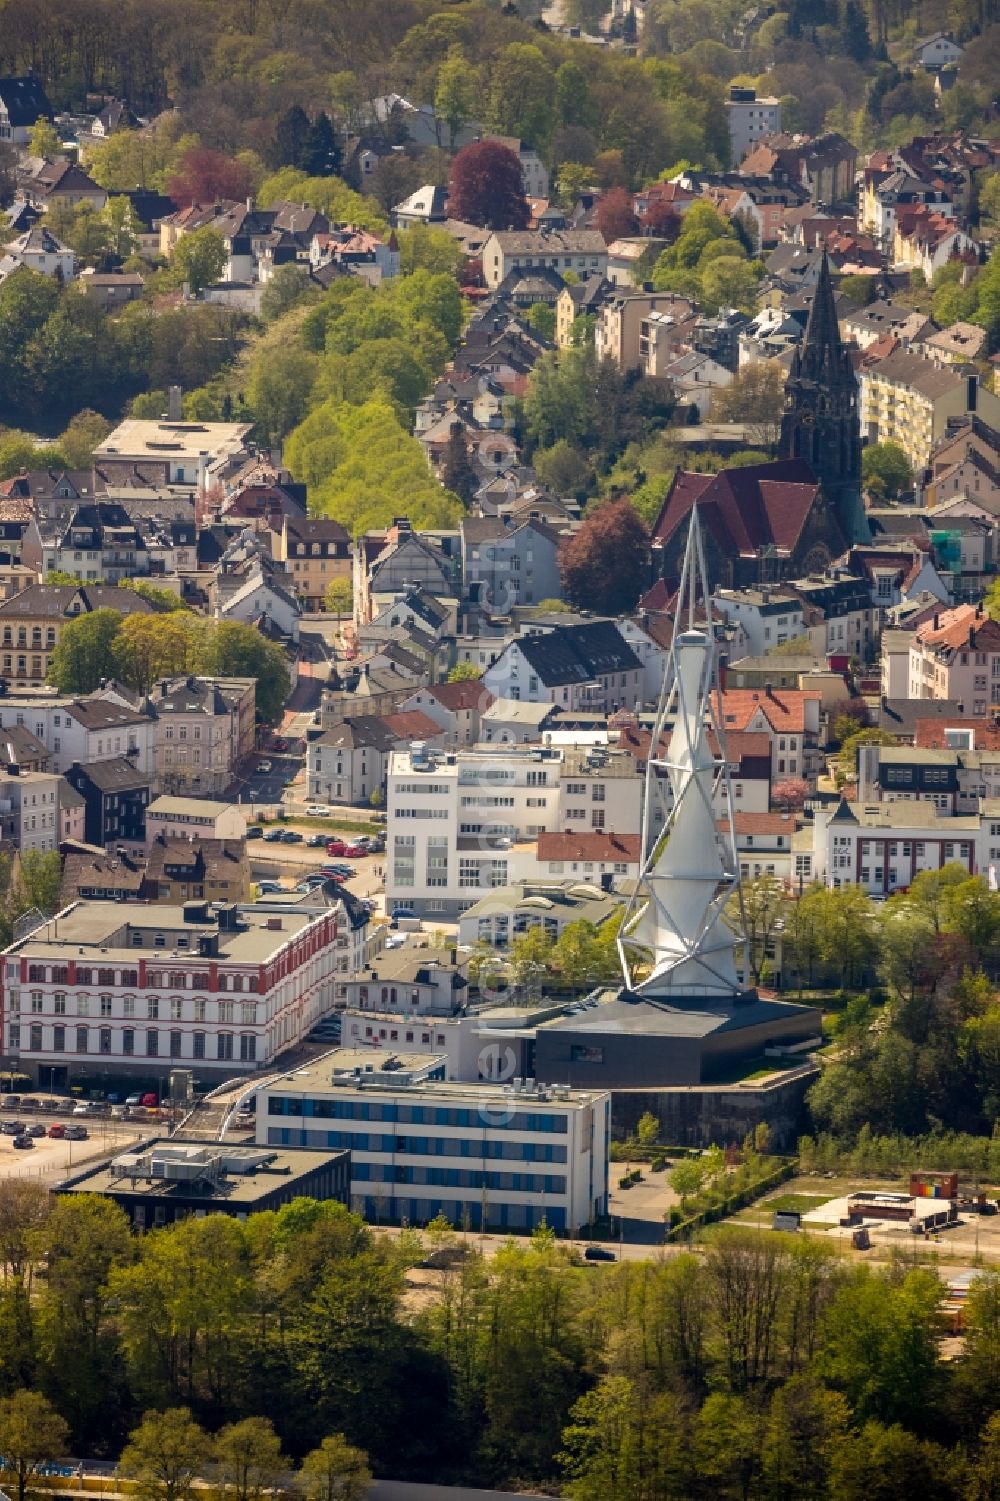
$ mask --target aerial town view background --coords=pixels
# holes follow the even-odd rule
[[[1000,5],[994,0],[776,0],[0,0],[0,1501],[718,1501],[1000,1501]]]

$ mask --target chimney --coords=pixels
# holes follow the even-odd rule
[[[765,684],[765,691],[767,698],[771,699],[774,697],[773,690],[773,685],[770,681]]]
[[[975,648],[975,640],[976,634],[974,625],[970,625],[968,631],[968,644],[970,648]]]
[[[940,624],[940,615],[936,612],[933,617],[933,623],[932,621],[933,628],[936,632],[939,628]]]
[[[182,418],[182,406],[181,402],[182,392],[180,385],[173,384],[168,388],[168,421],[173,422],[180,422]]]

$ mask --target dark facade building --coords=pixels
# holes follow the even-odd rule
[[[336,1201],[347,1206],[350,1183],[350,1151],[326,1152],[222,1143],[212,1140],[157,1138],[137,1144],[135,1148],[62,1181],[54,1191],[60,1195],[97,1193],[122,1207],[136,1230],[156,1229],[195,1214],[221,1213],[242,1219],[253,1213],[278,1209],[299,1197]]]
[[[564,1084],[583,1089],[655,1089],[708,1084],[761,1057],[766,1047],[794,1045],[822,1037],[821,1014],[811,1007],[764,998],[751,989],[730,1000],[709,998],[676,1005],[612,991],[598,1005],[539,1025],[535,1036],[534,1071],[539,1082]]]
[[[794,353],[786,390],[786,404],[781,428],[780,454],[783,459],[804,459],[821,484],[827,505],[834,511],[842,535],[850,546],[871,540],[861,496],[861,439],[856,380],[848,353],[841,339],[827,255],[824,249],[816,289],[802,341]]]
[[[85,765],[75,762],[65,774],[67,782],[85,798],[85,839],[89,844],[107,847],[144,842],[146,837],[145,819],[151,796],[148,776],[138,771],[128,758],[119,756]]]

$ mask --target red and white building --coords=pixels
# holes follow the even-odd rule
[[[39,1082],[57,1088],[84,1073],[166,1079],[171,1068],[184,1067],[209,1080],[268,1068],[279,1054],[301,1043],[315,1024],[333,1008],[336,964],[337,915],[334,909],[298,909],[189,902],[182,905],[124,906],[116,902],[77,901],[2,953],[2,1016],[4,1053]]]

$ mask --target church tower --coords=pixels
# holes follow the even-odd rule
[[[794,353],[787,384],[780,440],[780,457],[805,459],[821,483],[827,503],[834,509],[841,531],[849,545],[870,541],[870,533],[861,497],[861,445],[856,383],[850,358],[840,336],[827,255],[824,248],[817,285],[803,340]]]

